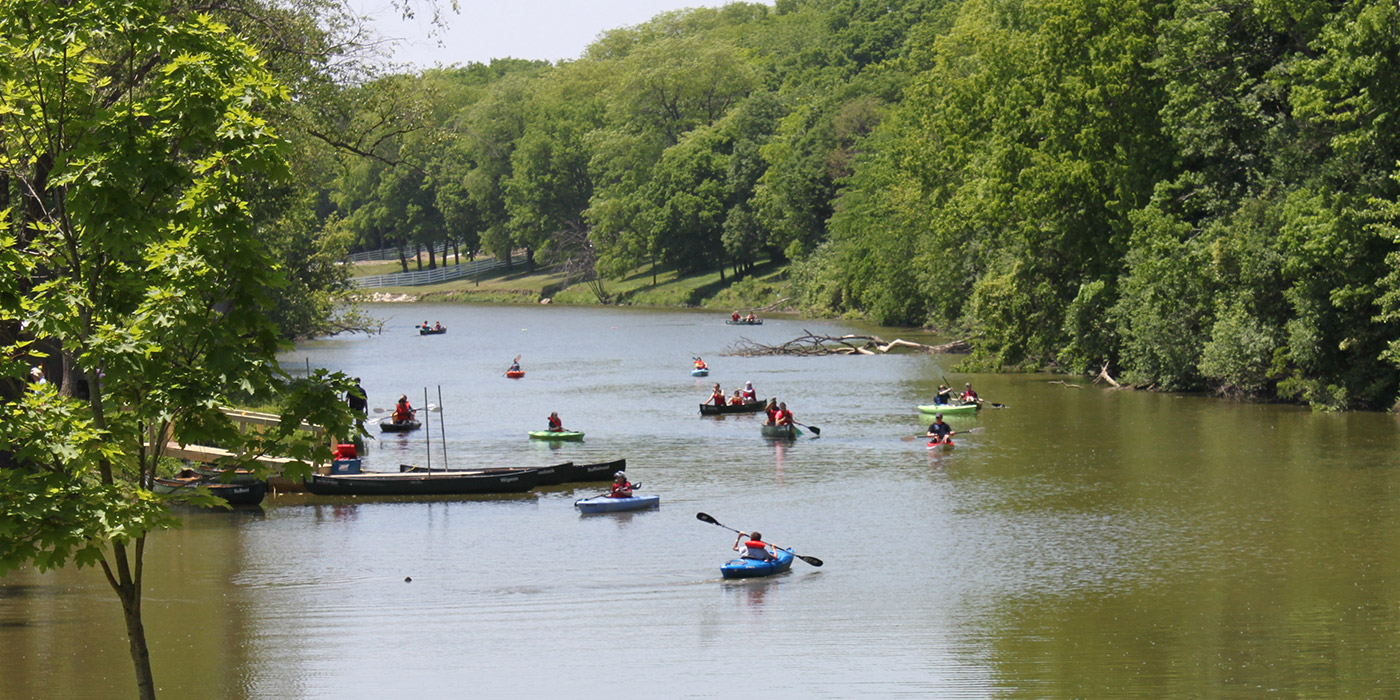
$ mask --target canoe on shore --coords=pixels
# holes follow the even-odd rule
[[[575,431],[530,431],[528,434],[531,439],[558,441],[580,441],[584,438],[584,433]]]
[[[621,497],[617,498],[605,496],[577,500],[575,505],[583,514],[632,511],[655,508],[659,507],[660,495]]]
[[[700,415],[717,415],[732,414],[755,413],[763,411],[766,403],[762,401],[757,401],[738,405],[723,405],[719,406],[711,404],[700,404]]]
[[[918,405],[918,410],[923,413],[941,413],[945,415],[972,415],[981,409],[981,404],[971,403],[966,404],[948,404]]]
[[[395,473],[383,472],[366,472],[344,475],[311,475],[306,482],[307,490],[316,495],[327,496],[349,495],[362,496],[437,495],[465,495],[528,492],[538,484],[537,470],[528,468],[503,468],[471,471],[411,471]]]
[[[153,480],[151,490],[161,494],[175,494],[185,490],[191,492],[202,486],[207,488],[211,494],[223,499],[231,506],[251,506],[260,504],[265,498],[268,488],[267,482],[263,480],[247,480],[224,483],[217,478],[208,476],[189,470],[184,470],[172,477],[158,477]]]
[[[794,425],[770,425],[764,424],[761,428],[762,437],[782,439],[794,439],[802,432]]]
[[[728,561],[721,568],[722,578],[729,579],[762,577],[784,572],[790,570],[795,554],[790,550],[776,549],[776,559],[770,560],[761,560],[740,558]]]

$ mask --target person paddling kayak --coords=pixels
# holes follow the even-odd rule
[[[547,430],[551,432],[563,432],[564,430],[561,419],[558,416],[557,412],[551,412],[548,418],[548,426]]]
[[[408,400],[405,395],[401,395],[395,406],[392,417],[393,423],[406,423],[413,420],[417,410],[412,408]]]
[[[614,476],[614,481],[611,487],[610,492],[607,496],[611,498],[630,498],[633,494],[633,486],[626,478],[625,472],[621,471],[617,471]]]
[[[942,443],[948,440],[954,433],[950,426],[943,421],[943,415],[940,413],[935,415],[934,422],[928,427],[927,436],[931,443]]]
[[[940,405],[947,405],[951,403],[951,388],[940,383],[935,400],[935,404]]]
[[[751,534],[739,532],[732,549],[740,552],[740,544],[743,543],[744,547],[741,554],[741,558],[765,561],[776,559],[776,554],[768,548],[773,546],[761,541],[761,533],[756,531]]]
[[[970,382],[965,384],[965,390],[960,397],[963,404],[979,404],[983,402],[975,391],[974,391]]]

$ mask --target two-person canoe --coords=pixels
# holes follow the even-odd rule
[[[974,403],[969,403],[965,404],[945,404],[921,405],[917,406],[918,410],[923,413],[941,413],[945,415],[971,415],[980,410],[981,405]]]
[[[416,419],[403,422],[394,422],[391,418],[387,418],[380,421],[379,425],[382,432],[407,432],[421,428],[421,423]]]
[[[794,425],[770,425],[766,424],[761,426],[761,435],[766,438],[787,439],[794,439],[802,432]]]
[[[731,319],[724,321],[728,325],[763,325],[763,319],[755,319],[751,321],[746,319],[741,319],[737,321]]]
[[[793,563],[794,553],[790,550],[776,549],[776,559],[770,560],[761,560],[741,558],[731,560],[722,565],[720,569],[722,577],[726,579],[751,578],[767,576],[788,571]]]
[[[545,430],[543,431],[530,431],[528,434],[531,439],[558,441],[582,441],[585,433],[574,431],[553,431]]]
[[[446,327],[440,328],[425,328],[419,327],[419,331],[420,335],[431,335],[444,334],[448,331]]]
[[[750,413],[755,413],[763,411],[766,403],[762,401],[756,401],[738,405],[724,405],[700,404],[700,415],[716,415]]]
[[[632,511],[659,507],[660,495],[648,495],[646,496],[616,497],[602,496],[578,500],[574,505],[584,514],[597,513]]]
[[[697,377],[701,377],[708,376],[709,372],[708,368],[696,368],[691,371],[691,375]]]
[[[306,482],[306,489],[316,495],[328,496],[345,495],[368,496],[433,495],[459,495],[529,492],[538,484],[537,471],[526,467],[466,471],[407,471],[398,473],[378,472],[364,472],[346,475],[311,475]]]

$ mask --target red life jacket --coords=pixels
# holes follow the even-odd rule
[[[562,421],[558,418],[552,416],[548,418],[549,430],[552,431],[562,431]]]

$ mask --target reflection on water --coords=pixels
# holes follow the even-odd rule
[[[619,309],[441,306],[426,314],[454,328],[450,335],[420,337],[408,331],[423,307],[378,307],[389,320],[386,337],[337,338],[306,344],[289,358],[362,376],[372,407],[441,384],[443,409],[430,434],[374,434],[365,451],[366,469],[396,471],[402,462],[466,468],[628,460],[628,477],[663,497],[658,510],[581,517],[573,502],[606,490],[606,483],[543,488],[527,495],[380,499],[280,496],[256,513],[185,513],[185,528],[153,537],[148,547],[146,617],[161,696],[230,698],[461,697],[463,687],[480,697],[733,697],[741,669],[779,669],[765,697],[1257,698],[1262,696],[1393,697],[1400,694],[1393,663],[1400,630],[1400,464],[1395,417],[1375,414],[1336,415],[1157,394],[1066,389],[1042,376],[972,377],[984,397],[1013,407],[945,418],[958,432],[954,451],[929,451],[921,438],[929,420],[913,407],[929,402],[950,357],[734,358],[721,351],[738,336],[779,343],[803,332],[858,332],[841,323],[779,320],[738,330],[712,314]],[[129,698],[133,684],[121,616],[98,571],[13,572],[0,581],[0,647],[8,651],[0,698]],[[700,417],[696,409],[715,380],[730,388],[749,381],[822,429],[819,439],[764,440],[756,416]],[[698,511],[825,561],[769,579],[723,582],[717,568],[732,555],[733,533],[695,520]],[[548,443],[525,438],[553,410],[588,436],[585,443]],[[692,356],[705,356],[713,374],[702,382],[687,374]],[[521,353],[526,378],[506,380],[500,370]]]

